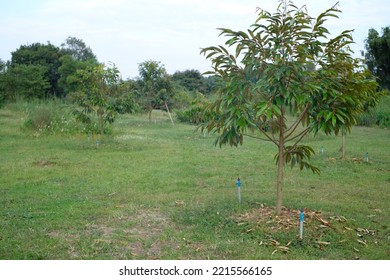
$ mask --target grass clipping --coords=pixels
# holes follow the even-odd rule
[[[358,254],[363,247],[367,247],[370,243],[378,246],[378,242],[375,238],[376,230],[361,228],[354,225],[354,220],[345,218],[344,216],[334,216],[317,211],[308,209],[303,209],[305,215],[304,224],[304,231],[302,241],[299,236],[299,218],[300,210],[296,210],[283,207],[281,215],[275,215],[275,208],[259,204],[260,207],[234,217],[238,227],[243,227],[243,234],[250,234],[260,238],[259,245],[264,246],[270,246],[274,247],[272,255],[278,252],[284,253],[288,253],[295,247],[302,246],[325,250],[332,246],[343,246],[355,253],[355,259],[359,258]]]

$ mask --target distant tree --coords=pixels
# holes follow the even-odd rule
[[[219,89],[219,88],[223,87],[223,80],[219,77],[215,75],[210,75],[205,78],[206,80],[206,94],[212,94],[218,91]]]
[[[356,82],[344,85],[346,86],[341,90],[345,96],[353,96],[356,104],[354,108],[351,102],[351,106],[353,110],[353,115],[352,124],[357,124],[359,116],[363,113],[368,112],[372,108],[376,106],[380,101],[382,96],[386,95],[386,91],[379,91],[379,83],[372,83],[375,79],[369,70],[368,71],[363,69],[359,72],[354,71],[351,69],[345,71],[344,78],[347,79],[355,80]],[[350,125],[345,126],[340,123],[340,128],[342,140],[341,149],[340,147],[341,155],[341,159],[346,159],[346,135],[351,129]]]
[[[365,62],[369,70],[378,78],[378,82],[382,88],[390,89],[390,26],[388,27],[382,28],[382,35],[380,36],[378,32],[374,29],[369,29],[368,37],[365,41]]]
[[[76,75],[77,70],[87,69],[86,68],[88,67],[83,62],[77,61],[70,55],[65,55],[61,57],[61,65],[58,70],[60,75],[60,77],[58,81],[58,85],[61,87],[64,92],[65,97],[69,93],[77,91],[81,84],[80,84],[78,79],[78,75]]]
[[[49,82],[50,86],[46,92],[46,96],[62,96],[62,92],[58,85],[58,81],[60,77],[58,70],[61,64],[60,59],[62,54],[59,48],[55,46],[50,43],[44,44],[39,43],[35,43],[30,45],[24,45],[20,46],[17,50],[11,53],[11,61],[10,66],[11,68],[17,65],[34,65],[43,67],[45,70],[44,76]]]
[[[309,162],[314,150],[309,146],[300,144],[301,140],[310,132],[324,131],[326,134],[337,133],[343,129],[349,130],[356,120],[357,115],[362,112],[365,101],[369,99],[376,101],[378,97],[376,93],[377,83],[369,78],[357,59],[352,58],[349,46],[353,41],[349,29],[332,39],[328,39],[329,33],[324,24],[328,18],[337,16],[340,11],[335,7],[330,8],[316,18],[310,17],[305,7],[298,8],[291,1],[283,0],[278,4],[277,12],[272,14],[259,8],[259,17],[247,32],[221,28],[221,35],[228,37],[226,45],[231,48],[235,47],[235,51],[232,55],[224,46],[205,47],[201,52],[212,61],[212,70],[208,74],[218,75],[225,83],[216,101],[210,106],[210,119],[203,124],[202,130],[218,133],[216,144],[222,145],[228,143],[236,146],[243,143],[244,135],[274,143],[277,149],[276,160],[277,166],[276,199],[276,213],[281,214],[282,204],[283,168],[284,164],[298,165],[300,169],[308,168],[316,174],[320,170]],[[291,123],[287,121],[288,112],[296,117]]]
[[[79,61],[92,61],[96,63],[98,63],[97,59],[91,48],[86,46],[85,42],[81,39],[74,37],[69,36],[61,46],[62,50],[65,54],[71,55],[74,60]]]
[[[62,89],[64,97],[68,94],[79,90],[80,84],[78,78],[77,70],[84,70],[89,67],[98,66],[99,64],[93,60],[82,61],[74,59],[70,54],[60,57],[61,65],[58,69],[60,76],[58,82],[58,86]]]
[[[59,87],[63,90],[65,96],[66,95],[72,92],[77,91],[79,86],[78,79],[76,74],[77,70],[84,70],[89,67],[97,66],[99,64],[94,53],[92,51],[90,47],[87,47],[85,43],[80,39],[73,37],[68,37],[65,42],[66,43],[61,44],[61,50],[63,55],[60,59],[61,65],[58,70],[60,75],[58,82]]]
[[[1,58],[0,60],[0,107],[2,106],[6,99],[5,93],[5,80],[6,66],[6,62],[4,62]]]
[[[50,88],[50,84],[46,76],[46,72],[47,68],[43,66],[39,65],[15,64],[14,66],[8,67],[0,73],[0,93],[2,91],[3,99],[13,101],[20,98],[30,99],[35,98],[44,98],[46,94],[48,89]]]
[[[165,109],[169,112],[169,104],[174,93],[173,86],[170,76],[167,73],[164,67],[160,62],[150,60],[139,64],[139,73],[140,77],[138,81],[138,86],[140,102],[139,102],[148,113],[149,121],[151,121],[152,113],[153,109]]]
[[[0,60],[0,74],[4,73],[6,70],[6,62],[1,59]]]
[[[176,112],[176,115],[179,121],[192,124],[199,125],[204,123],[210,118],[209,113],[207,109],[210,104],[210,100],[200,93],[197,93],[196,97],[194,98],[188,107],[183,109]]]
[[[119,80],[119,71],[115,65],[111,67],[106,67],[102,64],[95,66],[91,66],[84,69],[77,70],[80,85],[80,90],[71,94],[71,98],[77,103],[80,108],[76,108],[74,112],[78,120],[86,124],[88,132],[95,132],[94,127],[97,127],[97,131],[100,135],[101,138],[104,133],[104,127],[106,123],[112,123],[115,119],[115,110],[112,109],[110,105],[110,100],[115,94]]]
[[[175,72],[172,76],[172,80],[189,91],[194,92],[199,91],[197,92],[205,93],[207,89],[206,82],[206,80],[201,74],[198,70],[186,70],[184,71],[179,71]]]
[[[114,95],[110,102],[110,107],[118,113],[121,114],[130,113],[134,113],[139,111],[139,105],[136,101],[136,82],[132,80],[125,81],[121,80],[118,85]]]

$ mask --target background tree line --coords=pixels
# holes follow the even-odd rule
[[[101,80],[108,72],[115,72],[118,76],[108,85],[101,83],[101,93],[104,98],[99,103],[105,102],[106,112],[124,113],[145,112],[151,118],[153,109],[174,110],[177,118],[181,121],[199,124],[206,118],[205,109],[216,92],[221,88],[222,82],[216,75],[204,76],[197,70],[178,71],[173,74],[169,74],[161,62],[149,60],[139,63],[139,76],[134,79],[122,80],[119,71],[114,64],[105,66],[100,63],[90,47],[88,47],[83,40],[73,37],[68,37],[59,47],[47,42],[46,44],[36,43],[21,46],[11,53],[11,60],[6,62],[0,59],[0,104],[17,100],[46,99],[57,98],[74,102],[84,108],[84,118],[79,114],[82,110],[77,111],[77,116],[83,120],[87,120],[86,115],[91,108],[86,109],[86,99],[91,98],[93,85],[87,83],[96,83],[96,78],[87,77],[88,73],[93,76],[101,70]],[[364,56],[367,67],[376,77],[382,89],[390,89],[390,27],[384,27],[381,35],[375,29],[370,29],[365,44]],[[365,125],[373,125],[390,126],[390,119],[389,114],[386,110],[389,106],[389,98],[385,97],[376,108],[369,110],[359,118],[358,123]]]
[[[63,98],[74,92],[78,91],[82,86],[80,81],[79,72],[91,67],[97,67],[101,64],[91,49],[80,39],[69,36],[61,46],[55,46],[49,42],[45,44],[35,43],[28,45],[23,45],[11,53],[11,60],[6,62],[0,59],[1,95],[4,100],[14,101],[19,98]],[[161,106],[161,100],[172,98],[178,93],[184,91],[188,94],[199,92],[208,96],[215,88],[215,79],[203,77],[198,70],[187,70],[169,75],[160,61],[146,61],[139,64],[139,77],[134,80],[130,79],[126,80],[119,79],[117,83],[124,84],[128,95],[132,94],[139,102],[140,107],[148,109],[151,107],[156,108]],[[160,101],[153,99],[155,94]]]

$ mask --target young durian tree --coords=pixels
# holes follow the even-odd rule
[[[212,62],[212,70],[206,73],[220,77],[226,83],[220,90],[218,98],[208,108],[211,118],[201,126],[202,131],[214,132],[218,135],[215,144],[229,144],[233,146],[242,145],[245,136],[273,142],[278,150],[275,157],[277,168],[277,177],[276,188],[277,192],[276,213],[281,214],[283,199],[282,191],[283,183],[283,166],[287,164],[309,169],[316,174],[320,170],[309,162],[315,151],[309,146],[301,144],[301,140],[310,132],[316,133],[322,131],[328,134],[337,134],[343,130],[349,131],[356,120],[357,115],[363,111],[367,99],[373,104],[378,101],[377,83],[363,67],[360,60],[353,58],[349,45],[353,43],[352,30],[346,30],[332,39],[325,25],[327,18],[337,18],[340,11],[336,5],[314,18],[309,15],[306,6],[299,8],[290,1],[283,0],[278,3],[277,11],[273,14],[259,8],[257,20],[246,32],[220,28],[220,34],[228,38],[224,46],[215,46],[204,48],[200,51]],[[287,122],[287,114],[295,116],[293,121]]]

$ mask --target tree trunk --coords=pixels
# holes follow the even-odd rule
[[[167,102],[165,102],[165,106],[166,108],[171,121],[172,125],[174,125],[174,122],[171,115],[168,107]]]
[[[342,155],[341,159],[343,159],[343,161],[346,157],[346,151],[345,138],[345,134],[346,134],[343,128],[342,133],[342,144],[341,149]]]
[[[276,213],[277,215],[281,215],[282,206],[283,202],[283,196],[282,192],[283,182],[283,176],[284,156],[284,132],[283,121],[283,117],[280,117],[279,123],[280,127],[279,136],[278,151],[278,155],[279,155],[277,164],[278,168],[277,183],[277,196],[276,209]]]
[[[104,113],[104,109],[101,107],[99,107],[97,111],[98,119],[99,128],[100,134],[100,138],[102,138],[104,133],[104,121],[103,117]]]
[[[279,149],[278,154],[279,152],[278,165],[277,185],[277,195],[276,210],[276,214],[279,215],[281,214],[282,205],[283,201],[282,189],[283,185],[283,166],[284,162],[283,161],[283,145],[279,144]]]
[[[149,123],[151,123],[152,118],[152,114],[153,108],[149,110],[148,115]]]

